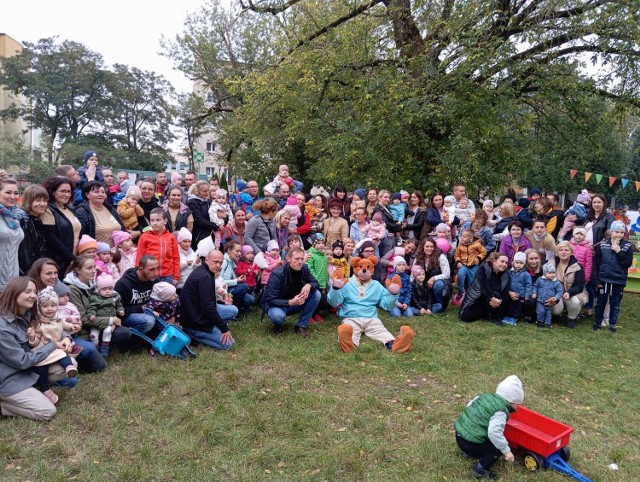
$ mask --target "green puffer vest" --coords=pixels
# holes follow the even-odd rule
[[[491,417],[497,412],[501,411],[506,413],[508,419],[511,412],[515,411],[509,402],[499,395],[494,393],[490,394],[483,394],[464,410],[454,425],[456,432],[463,438],[469,442],[479,444],[484,443],[488,438],[488,428]]]

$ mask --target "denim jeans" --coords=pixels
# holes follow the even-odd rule
[[[293,193],[301,192],[304,186],[305,185],[301,182],[296,180],[293,180],[294,186],[294,188],[292,192]]]
[[[399,317],[403,315],[406,317],[413,317],[414,315],[413,309],[410,307],[408,307],[404,310],[402,310],[398,307],[396,306],[390,310],[390,315],[393,317]]]
[[[173,275],[168,275],[170,276],[161,276],[157,278],[156,282],[166,282],[170,284],[173,284]]]
[[[471,267],[463,266],[458,270],[458,278],[457,282],[458,286],[458,295],[462,295],[470,285],[473,280],[478,267],[477,265]]]
[[[236,318],[238,314],[238,308],[233,305],[226,305],[221,303],[217,303],[216,305],[218,313],[223,320],[226,321],[232,320]]]
[[[320,302],[321,296],[320,291],[316,290],[311,293],[303,305],[297,306],[289,306],[285,308],[277,307],[270,307],[268,310],[267,315],[275,325],[281,325],[284,323],[286,316],[296,313],[301,312],[299,320],[297,324],[298,327],[308,327],[311,318]]]
[[[431,307],[431,310],[432,314],[440,313],[442,310],[442,305],[441,305],[437,303],[433,303]],[[420,309],[418,308],[412,307],[413,316],[421,316]]]
[[[255,301],[255,297],[249,293],[249,288],[246,282],[241,282],[229,289],[229,293],[232,294],[233,298],[234,305],[241,309],[247,309],[251,307]]]
[[[596,326],[600,326],[603,320],[605,308],[608,300],[610,309],[609,310],[609,325],[614,326],[616,325],[620,310],[620,305],[623,297],[624,289],[624,285],[616,284],[606,283],[603,288],[596,289],[595,323]]]
[[[197,330],[185,328],[184,331],[186,333],[199,343],[209,346],[216,349],[223,350],[229,350],[233,348],[236,342],[232,342],[227,344],[222,343],[221,338],[222,334],[219,328],[213,326],[213,330],[209,333]]]
[[[434,294],[438,304],[442,306],[444,305],[444,299],[443,295],[445,287],[445,282],[441,280],[436,280],[434,283],[432,288],[434,292]]]
[[[107,365],[105,360],[91,341],[80,338],[76,336],[72,336],[73,340],[78,346],[82,347],[82,351],[77,355],[76,360],[79,366],[82,370],[90,373],[95,372],[100,372],[106,369]]]
[[[152,316],[145,313],[132,313],[123,319],[122,325],[129,328],[133,328],[137,330],[143,334],[147,333],[154,328],[155,324],[155,318]]]

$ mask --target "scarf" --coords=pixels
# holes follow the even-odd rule
[[[66,284],[73,285],[85,290],[93,290],[95,286],[95,282],[96,281],[92,280],[87,284],[79,280],[74,271],[71,271],[65,276],[64,281]]]
[[[20,228],[20,221],[27,216],[26,212],[16,206],[9,208],[0,203],[0,215],[4,217],[5,221],[10,229],[14,230]]]

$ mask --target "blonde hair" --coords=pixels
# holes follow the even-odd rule
[[[555,247],[554,254],[558,255],[557,254],[560,248],[567,247],[570,249],[571,254],[575,253],[573,247],[569,241],[562,241]]]
[[[500,209],[500,213],[503,218],[506,217],[511,217],[515,216],[515,207],[514,203],[510,200],[506,200],[501,204]]]

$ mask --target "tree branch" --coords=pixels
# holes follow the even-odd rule
[[[269,13],[275,16],[285,11],[292,6],[298,3],[303,0],[290,0],[278,6],[265,6],[263,7],[256,4],[251,0],[246,0],[247,4],[245,6],[245,1],[240,0],[240,5],[243,10],[250,10],[257,13]]]

